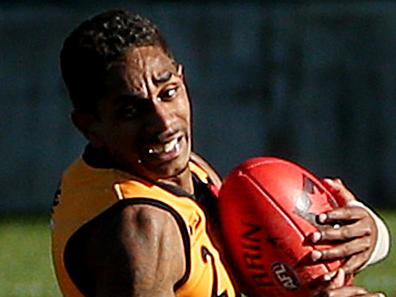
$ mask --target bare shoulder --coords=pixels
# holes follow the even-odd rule
[[[97,296],[174,296],[173,287],[183,276],[185,272],[185,256],[181,232],[176,221],[170,213],[165,210],[149,205],[138,205],[130,204],[115,212],[108,222],[102,222],[91,234],[91,239],[87,243],[87,248],[92,252],[87,256],[89,259],[88,264],[95,277]]]
[[[142,232],[142,231],[146,234],[151,234],[153,237],[160,236],[165,233],[177,226],[174,221],[171,215],[166,211],[154,206],[148,205],[130,205],[123,208],[120,212],[120,226],[122,231],[121,235],[128,236],[124,239],[129,239],[129,235],[139,235],[139,233],[131,234],[132,230],[136,230],[138,232]]]

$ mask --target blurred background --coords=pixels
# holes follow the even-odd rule
[[[391,1],[128,1],[21,1],[1,0],[0,5],[0,110],[2,122],[0,126],[1,183],[0,216],[0,265],[8,266],[0,271],[2,296],[58,296],[50,270],[47,250],[49,245],[47,222],[53,195],[62,172],[82,151],[85,141],[73,127],[69,118],[71,106],[59,72],[59,52],[66,35],[83,20],[108,8],[125,8],[151,18],[162,30],[177,60],[183,64],[193,104],[195,149],[214,165],[222,175],[247,158],[263,155],[279,156],[298,162],[320,176],[339,176],[362,200],[380,210],[392,229],[396,187],[396,65],[396,3]],[[45,267],[40,278],[33,268],[38,263]],[[18,266],[9,259],[22,258],[19,252],[25,256]],[[50,277],[49,287],[44,288],[41,281]],[[383,283],[391,282],[392,277],[384,276]],[[376,289],[382,289],[378,283],[370,284]]]

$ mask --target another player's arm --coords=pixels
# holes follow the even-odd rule
[[[339,208],[319,216],[319,221],[324,224],[333,224],[336,222],[342,222],[339,228],[330,227],[320,232],[313,233],[313,238],[315,243],[330,241],[337,241],[341,244],[323,251],[314,251],[312,255],[315,261],[323,260],[348,259],[343,266],[345,273],[350,274],[360,270],[367,265],[380,260],[385,257],[389,249],[389,235],[387,230],[382,221],[366,208],[355,206],[356,199],[352,193],[344,186],[340,180],[330,180],[326,179],[324,183],[333,195],[337,195],[341,199],[345,200],[347,206]],[[378,243],[378,234],[383,240]],[[377,249],[378,246],[382,246],[382,250]]]
[[[152,206],[144,205],[130,205],[125,207],[116,214],[115,223],[104,227],[114,229],[113,235],[110,230],[98,230],[89,242],[88,250],[95,251],[89,254],[88,264],[92,271],[96,286],[96,296],[101,297],[118,296],[116,297],[148,296],[152,297],[159,296],[163,297],[174,296],[174,284],[181,279],[185,271],[185,256],[181,233],[173,217],[165,211]],[[103,234],[109,234],[108,238]]]

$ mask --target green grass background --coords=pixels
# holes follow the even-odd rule
[[[49,219],[43,216],[35,217],[15,216],[11,217],[7,217],[0,219],[0,296],[11,297],[60,297],[61,295],[58,290],[51,264],[50,249],[50,242]],[[363,285],[371,290],[380,290],[385,292],[389,296],[396,296],[396,253],[393,249],[390,256],[384,261],[374,266],[368,268],[360,274],[357,279],[357,283]],[[396,230],[396,212],[384,211],[379,213],[383,216],[391,230]],[[393,246],[395,246],[395,238],[393,238]]]

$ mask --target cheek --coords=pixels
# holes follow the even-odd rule
[[[186,93],[184,96],[180,96],[180,98],[177,103],[177,106],[179,117],[182,118],[189,126],[191,122],[191,111],[190,102]]]
[[[109,127],[107,132],[108,138],[107,145],[110,150],[114,153],[125,155],[133,155],[137,154],[137,145],[136,145],[139,141],[139,136],[138,129],[136,126],[125,123]]]
[[[191,124],[191,112],[189,106],[186,106],[183,111],[183,117],[186,123],[189,125]]]

